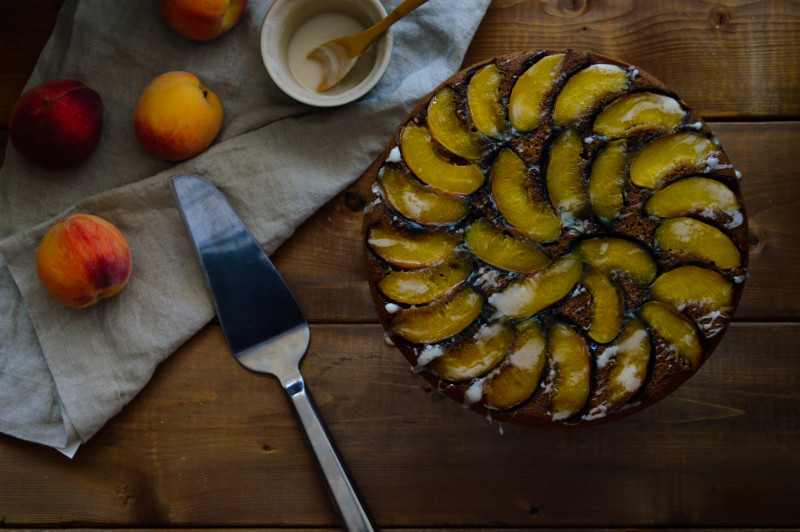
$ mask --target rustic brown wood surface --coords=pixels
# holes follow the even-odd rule
[[[743,176],[742,184],[751,227],[750,276],[735,321],[714,355],[690,381],[656,406],[619,422],[582,430],[538,431],[487,422],[429,387],[384,340],[364,279],[360,231],[363,207],[371,183],[362,178],[301,227],[273,258],[313,322],[312,345],[302,369],[323,415],[378,524],[383,528],[618,527],[688,526],[693,527],[800,526],[800,454],[800,267],[800,199],[797,157],[800,144],[800,3],[783,0],[676,1],[494,0],[469,50],[465,65],[521,49],[583,47],[635,64],[661,78],[707,119]],[[164,363],[144,391],[70,460],[49,449],[0,435],[0,524],[9,527],[284,527],[337,528],[338,519],[328,500],[307,443],[276,380],[244,371],[231,357],[218,327],[210,324]],[[9,114],[54,23],[60,1],[1,2],[0,11],[0,161],[5,148]]]

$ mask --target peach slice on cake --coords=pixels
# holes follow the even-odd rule
[[[627,403],[639,390],[643,384],[647,375],[651,349],[650,339],[644,324],[635,317],[627,323],[618,340],[601,352],[597,359],[597,365],[599,370],[611,364],[610,376],[607,384],[608,392],[606,399],[609,409],[616,409]]]
[[[538,243],[546,243],[555,241],[561,234],[561,220],[555,213],[550,205],[543,199],[537,199],[531,192],[532,183],[529,178],[527,169],[522,159],[510,149],[506,148],[499,153],[490,172],[490,185],[495,204],[503,218],[515,229],[525,236]]]
[[[551,147],[546,172],[546,182],[550,201],[556,211],[563,218],[571,216],[574,220],[582,217],[587,206],[586,185],[583,173],[585,161],[582,157],[583,146],[581,138],[577,130],[571,128],[563,131],[556,139]]]
[[[400,146],[403,158],[413,173],[423,182],[449,194],[460,195],[466,195],[474,192],[484,183],[484,175],[481,169],[476,164],[460,165],[454,164],[446,160],[438,154],[432,138],[427,128],[410,123],[402,129]]]
[[[550,260],[544,252],[532,243],[517,239],[491,224],[487,220],[482,219],[474,222],[467,228],[464,240],[469,250],[477,257],[491,266],[502,270],[514,272],[533,272],[546,267],[550,264]]]
[[[451,337],[465,330],[480,314],[483,304],[483,298],[479,293],[470,288],[466,288],[456,293],[451,298],[439,300],[427,306],[415,307],[398,311],[391,320],[390,325],[392,330],[400,336],[413,343],[433,343]]]
[[[412,305],[419,305],[426,304],[441,298],[459,286],[468,278],[472,271],[472,265],[470,261],[462,256],[455,255],[445,261],[432,267],[413,270],[402,270],[392,271],[378,282],[378,289],[387,297],[395,302]]]
[[[691,177],[670,184],[654,194],[648,199],[645,208],[648,215],[666,218],[684,216],[688,214],[724,214],[732,216],[741,210],[740,204],[733,191],[723,183],[712,179],[701,177]]]
[[[652,330],[656,332],[691,369],[697,369],[703,352],[698,331],[694,324],[685,316],[669,305],[656,301],[651,301],[642,306],[641,313],[642,317]]]
[[[564,86],[555,102],[554,111],[554,121],[557,126],[562,127],[577,122],[586,115],[599,103],[610,96],[625,92],[631,84],[628,71],[615,65],[605,64],[594,64],[583,69],[570,77]]]
[[[509,284],[505,289],[490,296],[488,302],[495,307],[500,314],[513,318],[529,317],[543,310],[567,296],[580,280],[583,270],[583,264],[578,256],[571,254],[562,257],[547,268],[529,276],[518,279]]]
[[[576,247],[577,253],[593,267],[608,272],[622,272],[628,275],[635,281],[641,283],[649,283],[655,278],[657,271],[656,263],[650,253],[638,244],[624,239],[609,237],[598,237],[582,241]]]
[[[614,101],[596,116],[593,126],[594,132],[601,135],[615,137],[625,136],[641,128],[653,128],[661,130],[670,130],[679,126],[687,113],[675,99],[665,95],[651,92],[639,92],[622,96]]]
[[[461,243],[461,239],[447,232],[428,232],[412,233],[382,224],[370,227],[367,236],[367,242],[370,248],[381,258],[396,267],[413,269],[431,266],[439,263],[452,253],[455,247]]]
[[[732,283],[720,274],[712,270],[692,265],[685,265],[663,273],[654,281],[650,288],[650,294],[655,299],[672,305],[681,309],[690,304],[698,305],[713,311],[722,309],[731,305],[734,293]]]
[[[660,188],[666,178],[679,169],[685,167],[695,167],[699,169],[713,154],[721,152],[719,146],[703,134],[695,132],[681,132],[659,138],[645,146],[632,160],[630,168],[630,178],[632,183],[643,188],[654,189]]]
[[[546,98],[556,85],[561,72],[561,64],[564,54],[553,54],[542,58],[525,71],[518,79],[512,89],[509,99],[508,110],[509,120],[512,126],[519,132],[531,131],[540,125],[544,109]]]
[[[589,396],[591,371],[590,366],[588,349],[581,335],[568,325],[561,322],[557,322],[549,327],[548,336],[549,354],[552,372],[554,376],[551,383],[553,390],[549,406],[551,416],[554,421],[566,419],[578,413],[585,405]]]
[[[508,129],[505,110],[501,103],[500,84],[503,78],[501,71],[495,64],[491,64],[476,72],[470,79],[467,89],[467,101],[472,121],[478,131],[491,138],[502,138]]]
[[[488,408],[501,410],[510,408],[523,402],[534,393],[539,384],[546,361],[547,345],[542,327],[536,320],[525,320],[516,325],[516,338],[510,353],[502,364],[484,380],[483,391],[485,398],[485,404]]]
[[[624,203],[623,191],[626,184],[627,140],[622,139],[611,142],[604,147],[595,158],[591,170],[588,183],[588,196],[592,209],[606,223],[614,219],[621,213]]]
[[[471,336],[462,341],[447,347],[442,355],[436,358],[429,364],[429,368],[440,378],[453,382],[464,382],[483,375],[500,363],[505,357],[514,340],[514,329],[508,324],[503,322],[483,325]]]
[[[741,266],[741,255],[732,241],[725,233],[710,225],[688,217],[678,217],[669,219],[661,223],[656,230],[653,237],[654,244],[660,249],[664,251],[687,255],[693,258],[697,258],[714,263],[719,269],[729,269]]]
[[[429,103],[427,109],[427,123],[432,137],[450,152],[466,159],[477,159],[482,156],[487,145],[487,139],[479,133],[472,131],[464,121],[458,116],[457,107],[457,95],[452,89],[445,87],[435,94]]]
[[[455,223],[462,219],[469,212],[469,207],[465,199],[461,197],[448,195],[435,188],[422,184],[400,169],[390,166],[381,169],[378,179],[384,197],[388,204],[401,215],[408,219],[424,225],[443,225]]]
[[[592,297],[592,317],[588,335],[598,343],[607,343],[612,341],[618,334],[622,326],[624,309],[624,300],[621,290],[613,280],[604,272],[597,270],[587,271],[582,283]]]

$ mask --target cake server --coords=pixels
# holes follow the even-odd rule
[[[256,372],[275,375],[290,398],[302,423],[344,524],[348,530],[368,531],[374,528],[365,506],[351,481],[309,394],[299,370],[299,364],[310,343],[310,329],[303,311],[264,251],[224,197],[210,182],[196,175],[181,175],[170,178],[170,186],[204,272],[225,337],[235,357],[244,367]]]

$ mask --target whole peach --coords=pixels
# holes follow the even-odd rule
[[[143,91],[135,107],[133,120],[135,135],[142,146],[159,158],[175,161],[186,159],[194,156],[206,149],[214,140],[221,128],[223,117],[223,109],[219,98],[199,81],[195,75],[181,71],[173,71],[158,76]]]
[[[160,0],[159,4],[162,14],[170,26],[186,39],[197,41],[205,41],[213,39],[225,33],[238,22],[247,4],[247,0]]]
[[[97,216],[86,214],[76,214],[58,221],[49,229],[40,242],[36,256],[37,272],[42,284],[52,297],[66,305],[77,308],[92,306],[100,299],[115,295],[126,285],[131,273],[132,265],[130,248],[122,233],[112,224]]]
[[[9,135],[13,145],[22,155],[47,170],[59,170],[77,165],[95,150],[100,140],[103,118],[103,104],[99,94],[79,81],[71,79],[57,79],[34,87],[23,93],[12,109],[9,125]]]

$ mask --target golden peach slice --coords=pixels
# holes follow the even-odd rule
[[[514,318],[529,317],[547,308],[567,296],[580,280],[583,270],[583,264],[577,256],[570,254],[562,257],[549,267],[530,276],[513,281],[502,291],[492,294],[489,298],[489,303],[495,307],[500,314]]]
[[[424,225],[442,225],[455,223],[463,218],[469,212],[469,206],[465,198],[444,194],[435,188],[423,185],[404,172],[390,165],[381,169],[378,178],[385,199],[390,206],[400,214],[408,219]]]
[[[544,112],[544,104],[546,98],[556,85],[561,72],[560,67],[564,54],[553,54],[543,58],[526,70],[519,78],[513,86],[509,99],[508,112],[510,123],[517,131],[524,132],[533,130],[539,126]]]
[[[659,138],[645,146],[632,160],[630,168],[630,179],[635,185],[650,189],[658,189],[663,183],[664,179],[677,169],[687,166],[699,166],[713,154],[719,153],[720,148],[705,135],[695,132],[681,132]]]
[[[610,237],[600,237],[582,241],[576,247],[578,254],[595,268],[608,272],[619,271],[627,274],[634,280],[641,283],[649,283],[655,278],[657,271],[656,263],[650,253],[639,245],[631,241]]]
[[[429,364],[429,368],[440,378],[454,382],[464,382],[483,375],[500,363],[505,357],[514,340],[514,330],[509,324],[505,323],[486,324],[479,328],[475,335],[464,342],[460,342],[446,348],[444,354],[436,358]]]
[[[618,334],[622,326],[624,309],[624,300],[620,288],[610,278],[607,273],[597,270],[591,270],[585,276],[582,283],[592,297],[592,319],[588,334],[592,339],[599,343],[607,343],[612,341]]]
[[[449,194],[460,195],[472,194],[484,183],[484,174],[476,164],[460,165],[451,163],[442,158],[437,152],[432,139],[427,128],[410,123],[403,128],[401,135],[401,152],[406,163],[415,175],[423,182]]]
[[[626,182],[627,144],[626,140],[615,140],[606,145],[595,158],[591,170],[588,183],[588,196],[592,209],[603,221],[608,222],[614,219],[621,213],[624,203],[623,190]]]
[[[490,184],[493,197],[496,205],[503,218],[515,229],[535,242],[542,243],[552,242],[558,239],[561,233],[562,222],[552,209],[548,203],[533,198],[529,190],[528,171],[523,161],[511,150],[507,148],[502,150],[496,158],[490,174]]]
[[[556,421],[567,419],[580,411],[585,405],[589,395],[591,374],[588,349],[581,335],[564,323],[557,322],[550,326],[548,333],[549,354],[552,368],[555,373],[553,384],[553,392],[549,407],[552,419]]]
[[[701,267],[690,265],[685,265],[661,274],[653,283],[650,288],[650,294],[655,299],[682,309],[688,304],[695,304],[712,310],[718,310],[731,305],[733,297],[733,284],[717,272]]]
[[[501,103],[500,84],[504,76],[496,65],[490,64],[473,75],[468,83],[467,96],[468,105],[471,117],[476,129],[488,137],[497,138],[503,138],[508,128],[504,108]]]
[[[392,227],[381,224],[370,227],[367,237],[367,244],[377,255],[389,263],[400,268],[415,269],[435,265],[444,260],[462,242],[459,238],[446,232],[429,232],[417,233],[405,232]]]
[[[733,191],[724,184],[712,179],[700,177],[692,177],[672,183],[658,191],[649,198],[645,207],[648,215],[666,218],[705,213],[735,215],[740,209],[740,204]]]
[[[393,331],[400,336],[413,343],[433,343],[453,336],[461,332],[477,319],[483,306],[483,299],[480,294],[469,288],[465,288],[449,299],[440,300],[430,305],[421,307],[415,307],[398,311],[393,317],[390,324]]]
[[[649,92],[639,92],[634,94],[624,95],[617,99],[596,116],[592,130],[597,134],[614,137],[624,136],[642,127],[655,128],[662,130],[674,129],[680,125],[686,113],[677,100],[665,95]]]
[[[583,173],[585,161],[582,157],[583,146],[581,137],[575,129],[566,129],[558,136],[551,147],[546,172],[546,182],[550,201],[557,213],[561,214],[562,220],[566,213],[574,218],[581,217],[587,205],[586,185]]]
[[[488,408],[502,410],[510,408],[523,402],[535,392],[539,384],[546,361],[547,346],[541,325],[533,320],[526,320],[516,325],[516,340],[511,352],[507,358],[507,362],[502,365],[485,380],[483,390],[485,397],[485,403]]]
[[[661,223],[656,230],[653,237],[654,244],[661,250],[678,253],[685,253],[692,257],[712,262],[720,269],[729,269],[741,266],[741,257],[738,250],[730,238],[717,228],[702,222],[686,217],[670,218]]]
[[[669,305],[656,301],[650,301],[643,306],[641,310],[642,317],[657,334],[668,343],[677,355],[686,362],[691,369],[697,368],[702,356],[702,348],[698,331],[694,324],[685,316]]]
[[[555,103],[554,112],[554,121],[556,125],[562,127],[576,122],[585,116],[602,100],[612,95],[621,93],[627,90],[630,85],[629,74],[626,70],[614,65],[606,64],[594,64],[583,69],[569,78],[560,93]]]
[[[608,386],[607,402],[610,409],[619,408],[629,401],[640,389],[647,375],[651,349],[650,339],[646,329],[642,322],[634,318],[627,323],[619,339],[599,356],[597,361],[598,369],[608,364],[612,364]]]
[[[428,105],[427,124],[433,138],[452,153],[467,159],[477,159],[482,156],[487,145],[487,139],[480,134],[472,131],[463,120],[459,118],[457,111],[457,95],[451,88],[443,88],[433,96]]]
[[[444,296],[459,286],[468,278],[472,271],[472,266],[469,260],[459,256],[455,256],[438,265],[421,269],[392,271],[378,282],[378,288],[384,295],[395,302],[413,305],[427,304]]]
[[[478,220],[469,226],[465,233],[465,243],[475,256],[490,265],[501,270],[516,272],[530,272],[540,270],[550,264],[550,259],[536,246],[529,242],[519,240],[497,228],[485,220]]]

